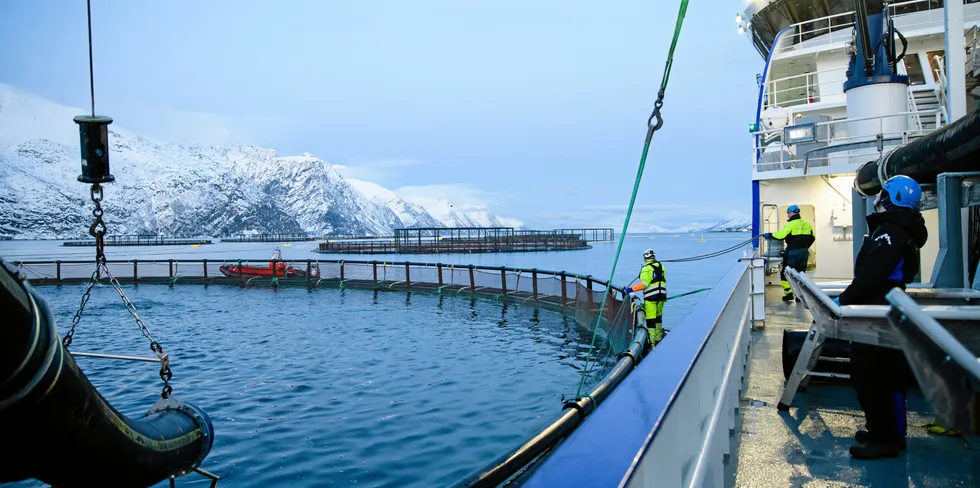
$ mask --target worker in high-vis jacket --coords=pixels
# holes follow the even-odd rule
[[[662,319],[664,304],[667,300],[665,268],[656,258],[653,249],[647,249],[643,255],[644,262],[641,268],[638,283],[623,291],[627,293],[643,290],[644,309],[649,337],[649,346],[656,346],[664,337]]]
[[[815,241],[813,229],[811,224],[800,218],[800,208],[794,204],[787,208],[788,221],[781,229],[774,233],[763,233],[764,238],[785,241],[786,247],[782,254],[783,259],[780,273],[781,285],[784,291],[783,301],[793,301],[795,297],[789,283],[786,278],[785,273],[787,267],[802,273],[806,271],[809,258],[809,248]]]

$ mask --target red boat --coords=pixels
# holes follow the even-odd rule
[[[282,259],[280,249],[275,249],[268,266],[257,266],[238,263],[233,265],[223,265],[218,268],[225,276],[246,278],[257,277],[266,277],[303,278],[307,277],[307,271],[287,265]],[[318,268],[314,266],[311,270],[310,276],[314,277],[318,276]]]

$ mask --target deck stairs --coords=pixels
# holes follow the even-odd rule
[[[928,115],[921,116],[917,115],[911,116],[909,127],[913,130],[930,131],[937,128],[936,120],[932,113],[941,107],[938,94],[935,89],[929,89],[917,90],[910,86],[909,91],[909,112],[928,112]]]

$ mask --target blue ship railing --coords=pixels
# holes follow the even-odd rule
[[[745,375],[752,323],[764,319],[764,305],[760,299],[764,291],[764,267],[762,258],[743,258],[670,334],[670,340],[665,341],[622,382],[597,411],[549,455],[523,485],[529,487],[582,486],[724,486],[724,455],[729,453],[739,395]]]

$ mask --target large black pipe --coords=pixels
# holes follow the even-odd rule
[[[0,430],[4,454],[0,458],[0,483],[33,478],[57,487],[88,486],[149,486],[195,469],[211,450],[213,431],[210,419],[203,411],[172,398],[160,402],[142,418],[132,419],[121,414],[104,399],[80,370],[72,357],[62,346],[51,311],[18,271],[0,259]]]
[[[637,327],[632,342],[627,350],[619,356],[617,364],[587,396],[572,402],[567,402],[561,416],[544,429],[514,449],[499,456],[477,472],[454,484],[453,487],[495,487],[503,483],[533,462],[541,458],[543,454],[572,432],[602,402],[636,365],[648,340],[649,333],[645,327]]]
[[[859,167],[853,188],[866,197],[874,196],[881,191],[881,182],[897,175],[909,176],[921,184],[935,184],[937,176],[942,173],[955,172],[980,171],[980,108],[941,129],[888,153],[881,161],[871,161]]]

